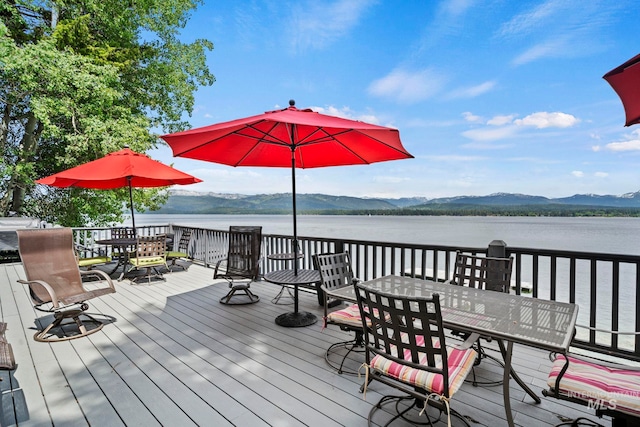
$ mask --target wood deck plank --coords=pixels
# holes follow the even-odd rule
[[[232,425],[245,426],[268,425],[366,425],[366,418],[372,406],[380,397],[394,390],[376,382],[367,391],[366,402],[358,390],[363,380],[355,376],[339,375],[325,363],[324,352],[331,343],[351,338],[349,334],[332,327],[323,330],[321,323],[304,328],[284,328],[273,323],[276,316],[294,308],[290,305],[277,305],[270,303],[281,287],[261,282],[251,284],[252,291],[261,297],[260,303],[244,306],[227,306],[217,302],[228,290],[226,283],[212,281],[212,270],[194,264],[188,270],[165,274],[166,282],[132,285],[126,280],[116,283],[117,293],[90,301],[90,311],[113,315],[117,320],[89,337],[62,343],[37,343],[32,339],[35,313],[25,286],[14,282],[23,275],[21,264],[0,264],[0,313],[9,326],[7,337],[13,345],[19,368],[11,373],[23,393],[22,399],[28,411],[19,425]],[[558,414],[574,417],[586,415],[606,426],[610,425],[609,419],[598,419],[584,407],[546,398],[537,406],[513,381],[510,388],[516,425],[526,427],[534,425],[551,426],[559,423]],[[475,387],[465,383],[452,402],[453,408],[477,421],[472,426],[506,426],[501,387]],[[513,357],[514,368],[537,394],[545,386],[550,363],[545,352],[516,345]],[[315,294],[300,292],[300,308],[323,316]],[[487,362],[477,374],[482,377],[500,376],[502,369]]]

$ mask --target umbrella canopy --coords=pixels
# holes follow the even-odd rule
[[[169,186],[177,184],[183,185],[201,182],[201,180],[150,158],[147,155],[135,152],[127,147],[98,159],[35,181],[37,183],[61,188],[76,187],[91,189],[112,189],[128,187],[133,227],[135,231],[135,221],[131,187],[148,188]]]
[[[623,104],[626,116],[625,126],[628,126],[640,123],[640,53],[623,64],[605,74],[603,77],[613,88],[620,98]]]
[[[285,109],[266,112],[262,114],[185,131],[161,136],[171,146],[174,156],[184,157],[235,166],[290,167],[292,171],[293,227],[293,251],[298,252],[296,210],[295,169],[364,164],[414,157],[402,146],[398,130],[386,127],[321,114],[308,109],[296,109],[294,101],[289,101],[290,106]]]

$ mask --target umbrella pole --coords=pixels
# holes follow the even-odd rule
[[[292,154],[292,195],[293,217],[293,244],[294,262],[293,260],[294,268],[294,275],[298,275],[298,262],[297,258],[298,250],[297,229],[296,208],[296,195],[295,172],[295,145],[293,145],[291,150]]]
[[[134,210],[132,194],[131,176],[127,177],[128,186],[129,190],[130,206],[132,217],[132,222],[133,232],[134,236],[137,236],[135,222]]]

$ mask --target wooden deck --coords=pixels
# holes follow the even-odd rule
[[[256,305],[226,306],[217,302],[228,290],[226,283],[212,281],[212,270],[197,265],[165,275],[167,281],[133,285],[126,280],[116,283],[117,293],[92,300],[89,312],[112,316],[114,320],[97,333],[85,338],[51,344],[34,342],[35,319],[43,314],[33,310],[26,287],[15,282],[24,276],[21,264],[0,264],[0,312],[2,320],[8,324],[7,337],[13,348],[18,367],[13,372],[1,371],[0,425],[129,426],[165,425],[170,426],[257,426],[264,425],[287,426],[364,426],[372,404],[391,389],[377,382],[371,385],[364,400],[359,390],[362,380],[356,376],[340,375],[328,367],[324,359],[324,350],[332,343],[350,337],[335,328],[322,329],[320,323],[304,328],[283,328],[273,323],[276,316],[293,308],[289,305],[276,305],[270,302],[281,288],[265,282],[252,284],[251,289],[262,298]],[[562,422],[558,415],[571,418],[585,415],[609,427],[610,420],[595,417],[584,408],[543,397],[540,405],[534,404],[517,385],[512,385],[511,394],[516,423],[521,426],[550,426]],[[452,401],[453,408],[469,418],[472,426],[505,426],[501,387],[476,387],[466,383]],[[513,354],[516,371],[538,392],[544,387],[550,364],[546,353],[517,345]],[[316,294],[301,292],[301,308],[321,315]],[[502,370],[490,362],[483,362],[476,372],[482,376],[496,375]]]

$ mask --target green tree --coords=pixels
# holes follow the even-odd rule
[[[0,0],[0,151],[0,216],[14,212],[69,226],[104,225],[123,220],[123,205],[129,199],[126,191],[98,191],[78,189],[57,189],[33,185],[34,180],[97,158],[128,145],[133,150],[143,152],[155,146],[159,141],[151,129],[161,129],[171,132],[187,128],[183,113],[191,114],[194,103],[193,92],[201,85],[210,85],[215,81],[206,64],[205,53],[214,47],[206,39],[183,44],[178,38],[180,29],[184,27],[190,14],[201,0],[108,0]],[[166,200],[166,193],[159,189],[135,190],[134,203],[137,210],[156,209]]]

